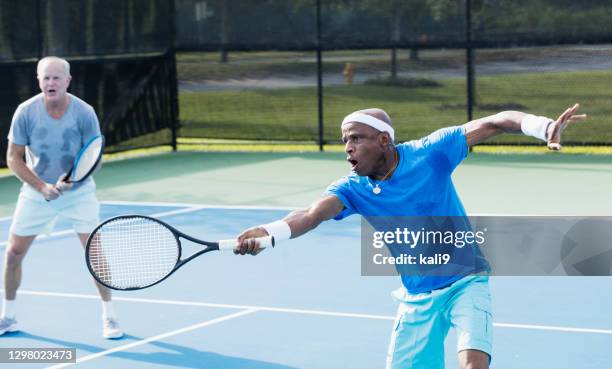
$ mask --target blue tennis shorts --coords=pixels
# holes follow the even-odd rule
[[[10,228],[10,232],[20,236],[28,236],[51,233],[59,216],[71,222],[73,229],[78,233],[90,233],[99,222],[99,214],[100,206],[95,194],[95,184],[92,180],[77,189],[64,192],[59,198],[47,202],[40,193],[28,185],[24,185],[20,192]]]
[[[400,303],[392,334],[387,357],[386,369],[444,369],[444,341],[450,328],[455,328],[458,340],[457,352],[472,349],[483,351],[491,357],[492,347],[492,324],[491,301],[487,276],[467,276],[447,287],[426,293],[410,295],[403,287],[392,294]]]

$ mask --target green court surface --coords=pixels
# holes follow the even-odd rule
[[[332,181],[348,173],[349,169],[342,153],[223,153],[177,152],[106,163],[95,176],[100,200],[116,200],[194,203],[220,205],[246,205],[303,207],[319,197]],[[455,184],[466,208],[471,213],[566,215],[611,215],[612,198],[609,194],[609,185],[612,181],[612,155],[562,155],[554,153],[542,155],[503,155],[471,153],[454,173]],[[10,216],[13,211],[20,183],[14,176],[0,178],[0,216]]]

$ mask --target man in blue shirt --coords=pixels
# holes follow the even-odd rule
[[[394,128],[389,117],[382,109],[367,109],[352,113],[343,120],[341,127],[347,160],[351,166],[351,173],[329,186],[324,196],[306,209],[294,211],[281,220],[247,229],[239,235],[235,254],[258,254],[261,250],[255,238],[270,235],[278,241],[297,237],[313,229],[323,221],[333,219],[340,220],[352,214],[359,214],[368,219],[379,216],[450,216],[465,217],[466,213],[452,182],[451,175],[455,168],[468,155],[468,148],[502,133],[522,133],[546,141],[550,150],[559,150],[561,134],[570,122],[584,119],[587,115],[576,115],[579,105],[569,108],[556,120],[515,111],[507,111],[472,121],[460,126],[441,129],[422,139],[394,145]],[[451,326],[456,329],[458,340],[457,350],[460,368],[488,368],[491,359],[492,338],[491,302],[487,276],[488,266],[483,259],[474,258],[475,262],[457,272],[434,275],[401,275],[403,287],[394,292],[394,297],[400,302],[387,357],[387,368],[437,369],[444,368],[444,340]]]

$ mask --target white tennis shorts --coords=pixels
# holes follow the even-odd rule
[[[25,183],[21,189],[9,231],[19,236],[30,236],[51,233],[58,219],[62,218],[68,220],[76,232],[86,234],[91,232],[99,222],[100,206],[95,194],[95,182],[89,181],[77,189],[65,192],[57,199],[50,201],[46,201],[43,195]]]

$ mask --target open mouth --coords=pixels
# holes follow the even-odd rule
[[[48,88],[47,93],[52,94],[53,94],[57,91],[54,89],[49,89]]]
[[[347,158],[347,160],[350,164],[351,165],[351,169],[353,170],[357,167],[358,163],[358,161],[353,159]]]

